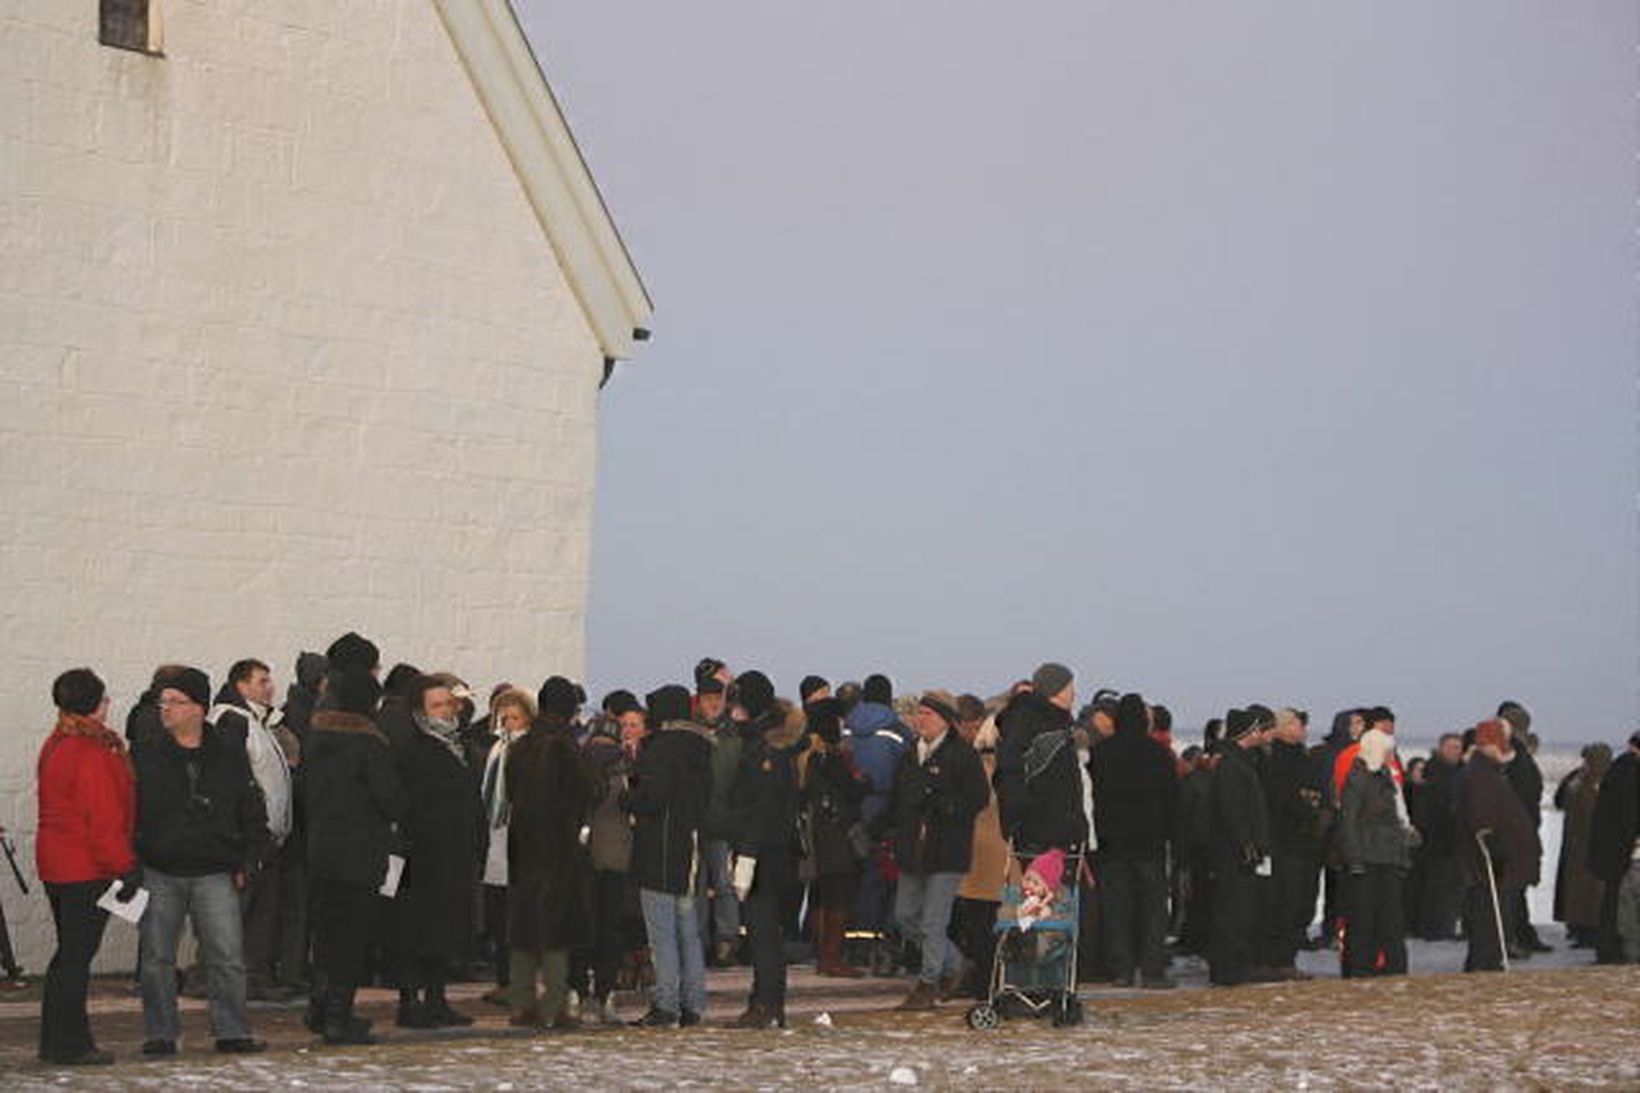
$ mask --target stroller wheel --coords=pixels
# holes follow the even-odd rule
[[[998,1028],[1001,1022],[999,1014],[995,1007],[988,1003],[981,1003],[968,1010],[967,1019],[969,1026],[976,1030],[990,1030]]]
[[[1067,993],[1055,1008],[1052,1017],[1052,1022],[1055,1027],[1073,1027],[1081,1024],[1083,1020],[1083,1012],[1080,1000],[1074,993]]]

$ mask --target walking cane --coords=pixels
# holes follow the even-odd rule
[[[1483,829],[1475,833],[1486,869],[1491,896],[1503,970],[1506,972],[1510,970],[1507,941],[1505,937],[1498,891],[1491,858],[1486,840],[1491,833],[1491,829]]]

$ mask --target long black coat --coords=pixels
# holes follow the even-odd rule
[[[508,885],[509,946],[527,951],[570,949],[589,944],[592,938],[591,865],[587,849],[580,844],[579,831],[589,816],[591,790],[568,721],[542,717],[507,749],[505,778],[511,809],[508,831]]]
[[[632,872],[641,888],[678,895],[691,891],[692,865],[697,861],[699,831],[704,824],[711,793],[712,743],[703,728],[684,722],[673,722],[647,737],[638,756],[627,806],[634,817]]]
[[[1533,830],[1537,831],[1541,825],[1541,812],[1544,783],[1541,772],[1534,758],[1522,744],[1514,749],[1514,757],[1504,767],[1505,777],[1521,803]]]
[[[1459,767],[1447,764],[1433,757],[1426,766],[1424,783],[1414,802],[1409,802],[1410,817],[1422,836],[1422,854],[1425,859],[1452,857],[1456,852],[1456,801],[1455,780]]]
[[[1267,806],[1259,777],[1250,753],[1233,742],[1226,742],[1210,783],[1211,809],[1210,850],[1215,869],[1251,869],[1270,849]]]
[[[1320,858],[1320,806],[1323,790],[1316,766],[1309,752],[1301,745],[1277,741],[1272,745],[1260,772],[1265,794],[1273,851],[1286,856],[1316,859]]]
[[[966,873],[971,864],[974,818],[990,801],[983,766],[975,749],[954,730],[949,730],[924,763],[919,763],[916,743],[906,750],[898,765],[886,815],[897,861],[902,870],[911,874]]]
[[[802,798],[808,817],[815,876],[847,876],[859,871],[860,863],[848,834],[849,830],[861,820],[863,803],[871,785],[845,752],[835,748],[822,752],[813,749],[807,753]]]
[[[1032,692],[1021,693],[997,719],[1002,734],[998,745],[995,781],[1004,836],[1029,850],[1085,844],[1088,836],[1081,781],[1083,774],[1074,741],[1070,738],[1071,714]]]
[[[1619,884],[1628,869],[1635,841],[1640,835],[1640,755],[1631,748],[1616,758],[1602,779],[1591,822],[1588,855],[1588,870],[1610,885]]]
[[[451,958],[463,955],[469,949],[472,932],[473,886],[476,878],[478,854],[484,836],[478,783],[472,771],[445,744],[420,731],[392,752],[408,802],[402,832],[407,846],[407,865],[393,906],[397,948],[401,953]]]
[[[1092,751],[1089,767],[1092,785],[1099,860],[1131,862],[1164,859],[1178,816],[1178,779],[1172,752],[1147,734],[1141,726],[1121,728]]]
[[[386,737],[368,717],[332,710],[315,711],[303,747],[303,794],[308,827],[307,857],[311,876],[377,889],[385,877],[388,855],[401,849],[394,827],[404,816],[405,797]]]

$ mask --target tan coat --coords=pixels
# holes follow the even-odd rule
[[[960,898],[999,903],[1008,861],[1008,847],[1001,831],[998,804],[993,782],[996,762],[994,752],[986,751],[980,755],[990,793],[986,806],[975,818],[970,869],[964,877],[958,892]]]

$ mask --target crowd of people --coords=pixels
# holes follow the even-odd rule
[[[1526,889],[1540,880],[1541,777],[1526,709],[1516,702],[1415,759],[1397,752],[1394,715],[1382,705],[1341,712],[1314,745],[1304,710],[1247,705],[1206,724],[1201,743],[1178,748],[1169,711],[1138,694],[1101,690],[1079,709],[1073,671],[1050,662],[994,700],[933,689],[898,700],[883,674],[838,686],[809,675],[788,702],[764,674],[701,660],[692,684],[610,693],[591,711],[580,685],[555,675],[533,693],[502,682],[482,699],[458,676],[398,664],[382,677],[379,648],[354,632],[302,656],[282,705],[265,661],[237,661],[218,692],[199,668],[165,664],[115,732],[104,682],[86,667],[63,672],[51,689],[59,717],[40,754],[37,859],[58,934],[41,1007],[40,1058],[56,1064],[103,1063],[85,1015],[89,973],[109,914],[98,901],[147,899],[138,930],[145,1056],[177,1052],[180,939],[191,925],[217,1050],[262,1051],[248,1020],[247,999],[308,997],[307,1026],[329,1044],[372,1043],[370,1024],[353,1012],[356,991],[373,981],[396,985],[400,1027],[470,1025],[445,994],[452,976],[494,975],[489,1001],[509,1007],[513,1025],[560,1028],[620,1022],[615,991],[644,988],[649,1006],[630,1023],[655,1029],[696,1026],[705,1014],[707,967],[750,962],[752,983],[739,1028],[784,1026],[788,964],[803,946],[823,976],[859,977],[861,957],[912,981],[900,1009],[921,1010],[988,990],[1004,881],[1025,860],[1024,891],[1046,903],[1061,886],[1078,890],[1080,978],[1163,991],[1175,986],[1169,965],[1181,952],[1205,956],[1213,985],[1301,978],[1299,949],[1337,945],[1345,977],[1405,974],[1408,936],[1467,939],[1466,971],[1495,971],[1544,947],[1526,912]],[[1553,796],[1568,817],[1556,884],[1557,918],[1604,963],[1640,960],[1640,732],[1619,756],[1594,745]]]

